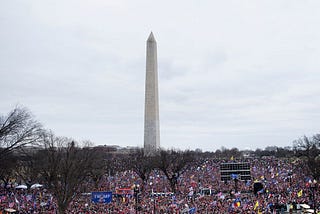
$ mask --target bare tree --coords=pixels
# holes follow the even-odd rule
[[[24,146],[33,144],[37,143],[40,138],[42,131],[40,123],[34,120],[30,112],[25,108],[17,107],[11,111],[7,116],[0,116],[0,163],[11,153],[18,150]]]
[[[157,160],[156,165],[157,163],[157,168],[158,168],[164,173],[168,180],[170,184],[171,188],[174,193],[176,192],[176,187],[178,179],[190,166],[191,163],[195,160],[194,157],[193,153],[189,151],[180,152],[172,150],[170,151],[161,150],[163,151],[160,151],[159,156],[156,156]]]
[[[143,149],[139,149],[129,155],[129,158],[126,159],[127,165],[141,178],[143,186],[142,187],[142,192],[148,179],[151,172],[155,167],[154,156],[148,156],[144,155],[144,153]]]
[[[102,148],[98,146],[99,147],[93,147],[94,152],[95,156],[93,160],[94,162],[89,172],[90,176],[90,180],[94,182],[94,188],[96,189],[100,188],[99,184],[101,184],[100,181],[102,181],[105,176],[108,175],[114,174],[117,170],[115,162],[116,158],[110,151],[107,151]]]
[[[317,147],[320,148],[320,134],[317,134],[313,136],[313,139]]]
[[[16,163],[17,161],[16,167],[15,174],[18,179],[24,181],[28,188],[29,188],[35,183],[42,182],[39,171],[38,166],[37,168],[39,161],[40,163],[41,159],[37,159],[38,155],[37,157],[38,152],[41,147],[30,147],[32,148],[22,149],[16,157]]]
[[[320,163],[318,158],[320,154],[320,146],[319,135],[316,135],[311,138],[309,138],[306,136],[294,141],[294,148],[298,156],[306,157],[308,166],[310,171],[315,178],[318,179],[320,178]]]
[[[67,210],[68,206],[74,195],[78,193],[79,188],[89,175],[95,159],[95,151],[89,147],[85,147],[81,148],[77,146],[75,142],[70,139],[61,137],[57,137],[50,133],[43,137],[45,148],[38,152],[37,160],[39,160],[38,165],[39,172],[44,179],[46,185],[54,194],[57,200],[59,212],[61,214]]]
[[[0,179],[4,184],[5,188],[7,188],[11,178],[15,177],[14,176],[17,165],[17,158],[12,154],[8,154],[5,159],[2,160],[0,170]]]

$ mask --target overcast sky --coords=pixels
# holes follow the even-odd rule
[[[159,1],[103,0],[3,0],[0,9],[0,114],[5,115],[17,105],[26,106],[44,126],[60,136],[65,136],[80,140],[90,140],[98,145],[143,146],[144,99],[146,40],[152,30],[158,45],[159,96],[160,108],[160,145],[165,148],[194,149],[199,148],[205,151],[212,151],[222,147],[243,149],[248,148],[254,149],[269,146],[292,146],[292,141],[304,135],[310,136],[319,132],[320,116],[320,1],[282,0],[249,1],[241,0],[207,0],[181,1],[163,0]]]

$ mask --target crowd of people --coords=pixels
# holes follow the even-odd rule
[[[67,213],[75,213],[79,214],[96,213],[128,214],[139,213],[236,213],[294,213],[300,210],[302,204],[312,207],[320,205],[320,198],[319,189],[312,189],[310,185],[315,185],[314,180],[301,160],[279,159],[269,157],[262,159],[247,159],[251,167],[251,180],[231,179],[227,181],[221,181],[220,170],[221,160],[209,159],[200,164],[196,164],[184,172],[178,179],[175,193],[172,192],[170,185],[165,175],[160,170],[153,170],[146,182],[142,182],[138,175],[131,171],[119,172],[115,175],[106,175],[97,186],[88,183],[85,193],[82,189],[75,193],[73,199],[69,205]],[[55,197],[44,187],[24,189],[16,189],[13,182],[11,187],[1,185],[0,192],[0,213],[12,211],[18,213],[56,213],[57,205]],[[110,203],[92,203],[91,192],[104,192],[112,191],[112,199]],[[258,182],[262,188],[255,192],[253,187]]]

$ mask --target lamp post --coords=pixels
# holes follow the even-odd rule
[[[232,174],[230,175],[232,180],[234,180],[235,184],[235,195],[238,191],[238,179],[239,175],[237,174]]]
[[[154,183],[150,182],[151,194],[151,198],[152,196],[151,200],[153,203],[153,214],[157,213],[156,212],[156,205],[155,207],[156,203],[156,198],[154,193],[153,190],[152,186],[153,184]]]
[[[289,170],[288,175],[288,180],[290,184],[290,186],[292,186],[292,182],[293,176],[292,170]]]
[[[310,179],[309,184],[310,184],[310,188],[312,195],[313,205],[314,213],[318,213],[316,212],[317,210],[317,206],[316,201],[317,203],[316,198],[316,194],[315,194],[317,190],[317,181],[314,179],[312,182]]]
[[[153,202],[153,210],[152,214],[156,214],[155,206],[156,200],[154,194],[151,199],[151,202]]]
[[[140,189],[139,190],[139,185],[134,185],[134,189],[135,203],[135,208],[136,214],[138,213],[138,200]]]

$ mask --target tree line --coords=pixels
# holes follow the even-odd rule
[[[203,152],[199,149],[194,151],[188,150],[184,151],[172,150],[160,150],[155,156],[145,156],[142,148],[136,150],[127,154],[116,154],[106,151],[94,146],[90,141],[77,142],[71,138],[57,136],[52,132],[45,129],[34,117],[28,109],[20,107],[16,107],[8,115],[0,115],[0,180],[7,186],[12,178],[18,178],[22,181],[29,187],[34,183],[42,183],[52,192],[57,200],[59,209],[59,213],[64,213],[73,197],[76,192],[81,188],[82,191],[87,191],[87,184],[92,183],[96,189],[105,175],[111,175],[126,170],[132,170],[142,179],[142,191],[145,184],[146,186],[150,174],[154,169],[162,171],[167,178],[172,191],[176,192],[177,181],[182,174],[193,166],[199,165],[208,158],[225,159],[230,159],[230,157],[237,159],[243,159],[248,152],[250,153],[249,157],[256,156],[256,157],[269,156],[293,158],[301,158],[306,161],[312,174],[316,179],[320,179],[320,134],[309,137],[303,137],[294,141],[292,148],[288,148],[268,147],[264,150],[258,149],[255,151],[240,151],[236,148],[228,149],[222,148],[213,152]]]

